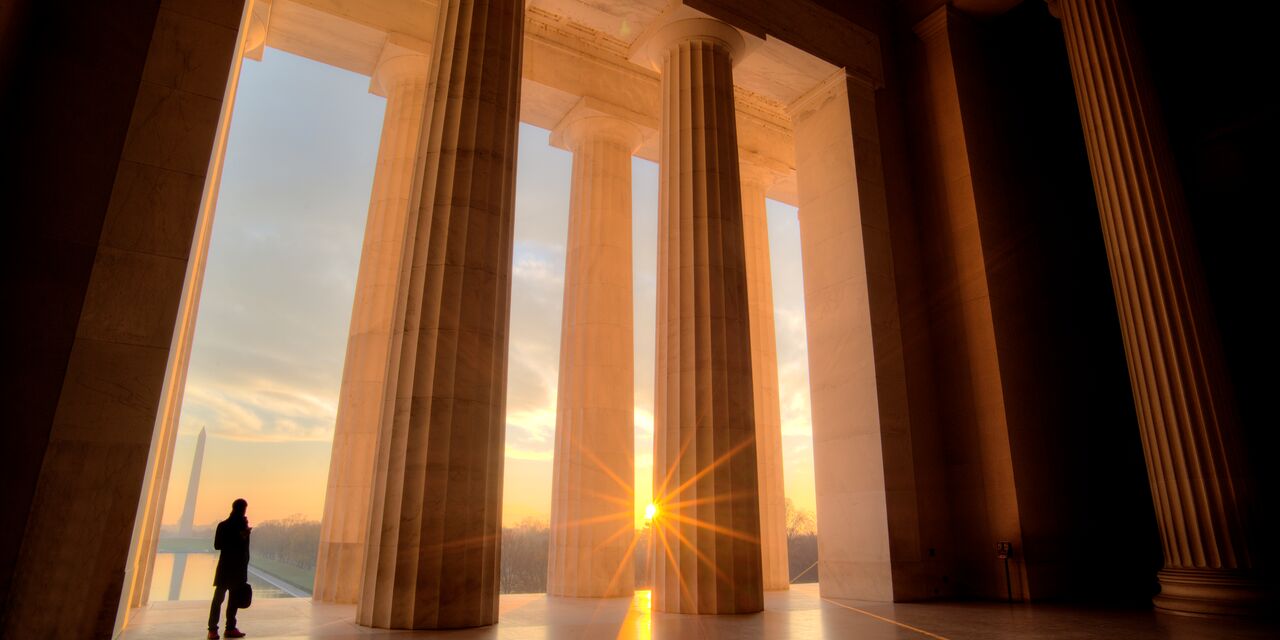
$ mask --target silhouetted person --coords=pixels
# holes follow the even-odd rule
[[[220,553],[214,579],[215,590],[210,611],[208,639],[215,640],[219,638],[217,630],[221,607],[229,591],[247,583],[251,528],[246,517],[247,503],[244,499],[236,499],[232,505],[232,510],[228,518],[217,525],[214,546]],[[241,638],[246,636],[236,628],[237,605],[234,598],[228,598],[225,632],[226,638]]]

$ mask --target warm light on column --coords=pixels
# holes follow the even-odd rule
[[[766,200],[767,190],[789,172],[790,168],[744,151],[741,168],[743,236],[750,321],[751,356],[760,512],[761,547],[764,589],[769,590],[785,590],[789,588],[789,568],[786,532],[785,499],[777,354]]]
[[[662,72],[662,130],[660,138],[659,239],[655,384],[654,473],[654,516],[651,529],[654,609],[666,613],[731,614],[761,611],[763,594],[749,312],[744,252],[737,134],[732,64],[746,52],[747,42],[736,29],[680,6],[661,17],[635,44],[635,57]]]
[[[429,85],[433,88],[416,159],[415,183],[398,286],[384,407],[379,433],[361,592],[356,611],[357,624],[392,629],[438,629],[472,627],[497,623],[501,570],[500,554],[506,394],[515,202],[515,179],[524,16],[524,0],[452,0],[440,3]]]
[[[370,91],[387,99],[354,296],[317,556],[313,596],[315,600],[353,604],[358,598],[365,546],[375,462],[375,445],[384,408],[387,362],[391,350],[395,302],[424,113],[426,109],[430,44],[401,34],[389,33],[371,80]]]
[[[1257,508],[1243,479],[1248,465],[1230,379],[1174,155],[1161,117],[1159,97],[1144,60],[1137,28],[1124,2],[1113,0],[1052,0],[1049,5],[1062,24],[1104,236],[1154,505],[1164,549],[1164,567],[1157,575],[1162,589],[1154,601],[1158,609],[1189,614],[1262,615],[1270,610],[1271,580],[1260,568],[1259,551],[1270,545],[1250,535]]]
[[[619,597],[632,595],[634,587],[635,519],[634,468],[634,401],[633,362],[634,328],[632,281],[631,155],[642,142],[641,115],[585,97],[568,112],[552,132],[550,143],[573,152],[573,162],[557,396],[547,588],[548,595],[580,597]]]

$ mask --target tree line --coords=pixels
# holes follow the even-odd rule
[[[284,519],[265,521],[254,526],[252,532],[251,553],[306,570],[314,570],[316,565],[320,531],[320,522],[306,519],[300,515],[294,515]]]
[[[501,593],[541,593],[546,591],[549,536],[548,522],[527,518],[514,527],[504,528],[502,536]],[[786,534],[791,583],[810,583],[818,581],[817,555],[818,551],[815,520],[811,512],[798,509],[789,498],[786,502]],[[635,530],[636,542],[632,560],[636,589],[651,589],[649,558],[651,536],[649,526]]]
[[[818,550],[815,518],[810,511],[796,509],[789,497],[785,502],[786,538],[787,538],[790,582],[795,584],[806,583],[818,582]]]
[[[500,575],[500,589],[502,593],[541,593],[546,591],[549,536],[549,524],[545,521],[527,517],[514,526],[503,528]],[[295,515],[284,519],[264,521],[253,528],[252,553],[307,570],[315,570],[321,523]],[[786,502],[787,544],[792,583],[816,582],[818,578],[817,559],[817,539],[813,515],[807,511],[796,509],[789,498]],[[633,557],[636,588],[651,588],[649,572],[650,532],[647,526],[636,531],[637,538]]]

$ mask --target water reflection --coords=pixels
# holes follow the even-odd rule
[[[173,555],[172,562],[172,570],[168,572],[170,580],[169,593],[168,600],[181,600],[181,588],[186,569],[189,553],[178,553]],[[204,433],[202,429],[202,438]]]
[[[153,602],[167,600],[209,600],[213,593],[212,585],[218,557],[218,553],[180,553],[162,552],[157,554],[149,598]],[[251,574],[248,581],[253,587],[255,599],[262,598],[288,598],[293,596]]]

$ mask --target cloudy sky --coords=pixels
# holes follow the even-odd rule
[[[299,515],[320,518],[359,255],[385,100],[368,93],[368,78],[269,49],[261,62],[245,60],[228,146],[226,168],[218,203],[164,520],[176,523],[182,509],[197,433],[206,427],[208,435],[195,522],[221,520],[235,497],[248,498],[253,521]],[[549,518],[552,451],[571,163],[571,154],[549,146],[547,131],[523,124],[520,133],[507,417],[504,522]],[[813,511],[813,480],[798,225],[795,208],[769,201],[787,495],[800,507]],[[636,158],[633,162],[637,512],[649,502],[652,467],[652,409],[657,237],[657,164]]]

